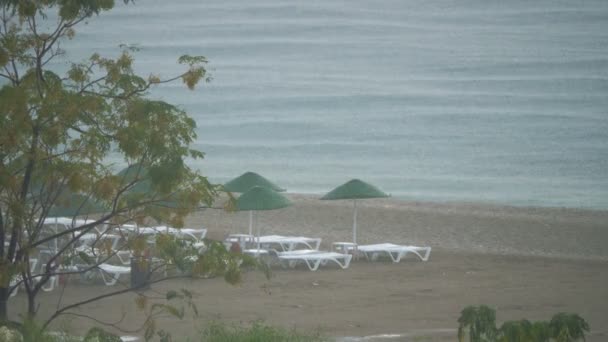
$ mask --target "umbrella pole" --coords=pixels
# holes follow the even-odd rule
[[[57,238],[56,236],[53,240],[54,244],[54,254],[57,254],[58,250],[58,243]],[[58,219],[59,218],[55,217],[55,225],[54,234],[57,235],[58,231]]]
[[[257,233],[257,251],[258,255],[259,255],[260,245],[260,228],[258,222],[258,215],[255,215],[255,222]]]
[[[253,212],[251,209],[249,212],[249,235],[252,236],[253,234],[252,221],[253,223]]]
[[[353,243],[357,244],[357,203],[356,199],[354,200],[353,201],[354,210],[353,227]]]

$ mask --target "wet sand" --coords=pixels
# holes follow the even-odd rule
[[[247,272],[241,285],[235,288],[219,279],[173,280],[156,285],[145,294],[161,297],[169,289],[187,288],[198,294],[195,298],[200,314],[198,318],[189,315],[183,320],[165,317],[159,319],[158,325],[180,337],[195,336],[198,329],[210,320],[241,324],[262,320],[269,324],[306,331],[317,330],[327,336],[366,336],[382,334],[399,334],[397,340],[456,341],[457,317],[466,305],[486,304],[496,309],[498,322],[514,319],[547,320],[554,314],[562,311],[578,313],[588,321],[593,331],[587,341],[606,341],[608,337],[608,212],[570,209],[524,208],[470,204],[438,204],[405,202],[394,199],[360,201],[359,206],[359,243],[388,242],[430,246],[434,248],[429,261],[423,263],[412,256],[398,264],[357,260],[345,271],[329,265],[313,273],[302,267],[291,269],[273,268],[273,278],[267,280],[259,272]],[[328,249],[332,241],[349,241],[352,237],[352,201],[319,201],[312,196],[290,195],[296,205],[289,208],[258,213],[257,222],[264,234],[296,234],[323,238],[323,248]],[[208,238],[222,239],[227,233],[246,233],[248,224],[248,213],[226,213],[219,210],[206,210],[189,217],[189,227],[206,226],[209,230]],[[124,311],[127,315],[118,325],[131,328],[138,326],[142,320],[134,305],[134,294],[126,294],[85,306],[76,312],[94,315],[97,319],[116,322]],[[65,304],[118,288],[70,283],[60,299]],[[48,315],[57,305],[61,290],[40,295],[40,316]],[[67,327],[76,332],[83,332],[90,322],[72,315],[57,321],[56,327]],[[13,315],[23,308],[25,298],[22,293],[11,300],[15,305]]]

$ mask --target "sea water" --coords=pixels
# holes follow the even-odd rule
[[[559,206],[608,209],[608,0],[565,1],[551,0],[530,1],[322,0],[298,1],[143,0],[127,5],[117,0],[117,9],[90,19],[88,24],[78,29],[76,39],[65,44],[68,59],[83,60],[94,52],[116,57],[119,44],[133,44],[141,50],[135,54],[137,70],[146,75],[152,72],[169,77],[184,70],[175,62],[181,54],[206,55],[213,81],[189,92],[181,82],[157,87],[150,95],[180,106],[196,119],[198,138],[193,146],[207,153],[205,159],[190,163],[215,182],[224,182],[251,169],[293,192],[321,194],[354,177],[368,181],[394,196],[416,201],[466,201],[538,206]]]

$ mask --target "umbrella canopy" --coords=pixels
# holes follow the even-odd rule
[[[132,165],[123,169],[118,173],[116,175],[123,178],[125,183],[134,182],[136,178],[141,179],[127,191],[130,193],[149,193],[153,191],[150,179],[149,180],[147,168],[139,165]]]
[[[271,210],[283,208],[290,206],[292,204],[289,199],[271,189],[259,186],[255,186],[241,195],[236,202],[236,208],[241,211],[248,210],[251,212],[256,211]],[[260,232],[259,225],[257,230],[258,242],[258,252],[260,248],[259,243]]]
[[[291,205],[292,203],[284,196],[271,189],[259,186],[255,186],[243,194],[237,199],[236,204],[237,210],[250,210],[254,211],[265,210],[271,210],[283,208]]]
[[[282,192],[286,190],[278,186],[262,176],[254,172],[245,172],[245,173],[235,178],[224,184],[224,191],[244,193],[256,186],[262,186],[260,187],[271,189],[278,192]],[[249,217],[249,235],[252,235],[253,229],[253,214],[250,210]]]
[[[374,186],[368,183],[362,181],[358,179],[353,179],[337,187],[322,197],[321,200],[355,199],[380,198],[389,197],[389,195],[383,192]]]
[[[353,242],[357,244],[357,206],[356,199],[380,198],[389,197],[389,195],[383,192],[374,186],[358,179],[353,179],[337,187],[322,197],[321,200],[331,200],[352,199],[354,208],[353,219]]]
[[[79,194],[70,193],[70,194],[60,196],[49,211],[48,216],[51,217],[73,217],[77,216],[101,213],[108,211],[108,209],[90,197]]]
[[[140,165],[132,165],[123,169],[115,175],[122,178],[125,183],[133,182],[137,179],[139,180],[124,194],[127,196],[133,196],[137,197],[143,195],[152,195],[158,192],[158,190],[154,188],[151,176],[147,168]],[[200,208],[200,205],[188,206],[183,206],[175,194],[170,195],[166,196],[161,200],[155,200],[151,205],[163,208],[176,209],[188,209],[192,210]]]
[[[278,192],[282,192],[286,190],[278,186],[267,179],[258,174],[254,172],[245,172],[245,173],[235,178],[224,184],[224,188],[226,191],[244,193],[255,186],[259,186],[271,189]]]

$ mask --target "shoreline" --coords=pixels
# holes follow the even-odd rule
[[[483,203],[457,202],[445,203],[410,201],[391,198],[357,200],[359,244],[387,242],[413,245],[430,246],[438,250],[504,255],[516,255],[585,260],[608,260],[608,251],[603,242],[608,241],[608,210],[568,208],[521,207]],[[321,195],[285,193],[294,205],[285,209],[259,212],[255,215],[261,228],[261,234],[303,235],[323,238],[322,249],[329,249],[334,241],[352,241],[353,200],[319,201]],[[186,221],[186,226],[208,228],[208,237],[220,241],[229,233],[244,233],[248,231],[249,219],[248,212],[229,212],[208,209],[192,214]]]
[[[537,209],[542,210],[546,209],[551,210],[574,210],[586,212],[608,212],[608,207],[594,206],[580,206],[540,205],[526,204],[522,202],[521,204],[505,202],[498,200],[493,200],[479,201],[459,199],[416,199],[406,196],[394,196],[388,192],[389,196],[388,198],[399,202],[426,205],[440,205],[453,206],[466,205],[484,207],[506,208],[523,209]],[[301,192],[283,192],[282,194],[289,196],[304,197],[315,199],[322,197],[325,193],[299,191]]]

